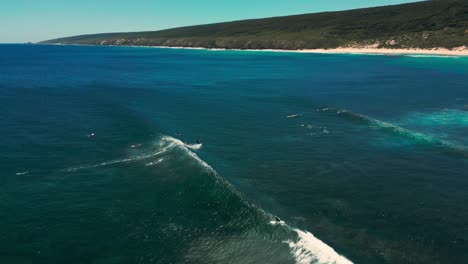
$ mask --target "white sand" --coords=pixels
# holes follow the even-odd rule
[[[365,48],[342,47],[344,48],[328,49],[302,50],[297,51],[299,52],[310,53],[330,53],[353,54],[373,54],[396,55],[404,54],[409,55],[428,55],[451,56],[468,56],[468,47],[460,47],[453,49],[438,48],[436,49],[393,49],[371,48],[363,47]]]
[[[374,46],[354,47],[342,47],[330,49],[307,49],[297,50],[275,49],[234,49],[214,48],[192,47],[159,46],[137,46],[115,45],[108,45],[111,46],[119,46],[134,47],[159,48],[182,49],[204,50],[219,51],[233,50],[240,51],[255,51],[278,52],[310,53],[335,54],[366,54],[389,55],[414,55],[437,56],[454,56],[452,57],[468,56],[468,46],[463,46],[450,49],[443,48],[423,49],[417,49],[413,48],[407,49],[400,49],[378,48]],[[65,44],[67,45],[90,46],[102,46],[100,45],[72,44]],[[62,44],[47,44],[50,45],[64,45]]]
[[[372,47],[343,47],[331,49],[310,49],[296,50],[274,49],[244,49],[241,51],[257,51],[280,52],[310,53],[338,54],[368,54],[391,55],[417,55],[440,56],[468,56],[468,47],[464,46],[451,49],[440,48],[428,49],[388,49]],[[157,48],[189,49],[203,50],[211,50],[215,51],[222,50],[240,50],[238,49],[210,49],[199,47],[177,47],[159,46]]]

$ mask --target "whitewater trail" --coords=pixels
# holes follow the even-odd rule
[[[352,262],[339,254],[331,247],[326,244],[309,232],[294,228],[282,222],[279,228],[285,228],[289,231],[297,235],[297,239],[284,241],[289,247],[291,253],[297,264],[351,264]],[[201,165],[206,171],[211,173],[216,179],[224,184],[228,189],[236,194],[250,206],[254,206],[259,211],[268,219],[272,219],[274,217],[262,209],[248,202],[234,187],[217,173],[216,170],[198,156],[193,150],[199,150],[203,144],[187,144],[180,140],[169,136],[164,136],[160,138],[162,142],[168,142],[169,144],[156,152],[136,156],[128,158],[99,163],[99,164],[70,168],[66,170],[72,172],[84,169],[89,169],[112,165],[120,163],[126,163],[144,160],[155,157],[166,152],[171,149],[177,147],[182,150]],[[160,158],[155,162],[147,163],[146,166],[151,166],[163,161],[164,159]]]
[[[155,157],[166,152],[171,148],[175,146],[175,144],[170,144],[156,152],[151,153],[147,154],[138,155],[133,157],[122,159],[113,160],[92,165],[87,165],[69,168],[65,170],[71,172],[72,172],[80,170],[87,169],[102,167],[121,163],[126,163],[148,159],[154,157]]]

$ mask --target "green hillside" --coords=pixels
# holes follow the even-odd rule
[[[434,0],[408,4],[342,11],[248,20],[177,28],[159,31],[126,33],[112,33],[77,36],[46,41],[42,43],[81,44],[147,46],[173,46],[219,48],[254,49],[299,49],[332,48],[343,46],[354,46],[375,45],[382,48],[433,48],[437,47],[452,48],[468,44],[468,0],[454,0],[438,1]]]

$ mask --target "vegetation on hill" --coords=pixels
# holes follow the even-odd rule
[[[42,43],[112,45],[148,46],[172,46],[241,49],[300,49],[333,48],[345,46],[361,47],[366,46],[373,46],[381,48],[453,48],[461,46],[468,46],[468,0],[435,0],[407,4],[333,12],[329,12],[239,21],[177,28],[159,31],[126,33],[113,33],[86,35],[50,40]]]

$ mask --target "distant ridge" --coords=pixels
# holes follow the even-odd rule
[[[468,0],[434,0],[399,5],[360,9],[345,11],[319,13],[238,21],[177,28],[158,31],[126,33],[113,33],[86,35],[55,39],[42,42],[46,43],[107,45],[146,46],[193,47],[238,49],[284,49],[288,50],[309,49],[328,49],[342,47],[364,47],[400,49],[408,49],[412,48],[425,49],[442,48],[451,49],[468,45]]]

